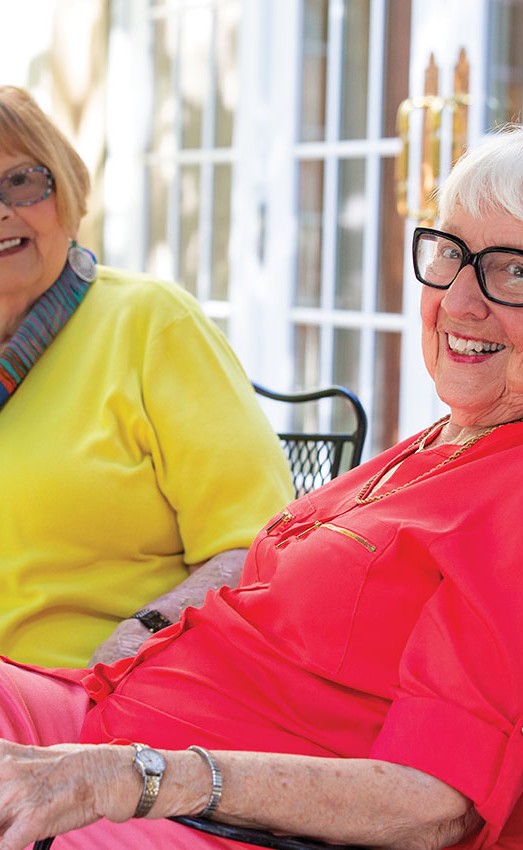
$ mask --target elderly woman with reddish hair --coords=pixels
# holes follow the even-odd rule
[[[178,618],[185,605],[201,603],[208,588],[237,583],[246,551],[261,525],[292,496],[290,473],[280,445],[259,406],[248,378],[216,325],[205,317],[195,299],[176,284],[97,265],[91,254],[76,243],[77,231],[88,206],[89,174],[78,154],[26,91],[8,86],[0,87],[0,469],[0,561],[3,579],[0,600],[0,651],[23,662],[74,667],[133,654],[152,631]]]

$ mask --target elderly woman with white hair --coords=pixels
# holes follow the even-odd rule
[[[178,622],[149,639],[135,657],[84,671],[33,670],[7,663],[0,666],[0,735],[12,741],[0,745],[0,850],[22,850],[31,840],[61,833],[56,848],[226,848],[229,840],[198,834],[165,820],[165,816],[203,814],[210,819],[317,837],[330,842],[409,850],[521,848],[523,831],[523,612],[521,492],[523,441],[523,128],[494,136],[460,160],[441,192],[441,229],[416,228],[413,241],[415,274],[421,283],[422,353],[438,393],[451,412],[431,426],[285,509],[263,528],[249,551],[239,587],[210,593],[201,609],[189,608]]]

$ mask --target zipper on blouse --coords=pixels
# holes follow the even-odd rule
[[[266,536],[279,525],[282,523],[285,524],[291,521],[294,517],[292,513],[286,509],[265,529]]]
[[[354,540],[364,546],[368,551],[372,552],[376,551],[376,546],[360,535],[348,529],[329,523],[322,523],[321,526],[335,532],[340,533]]]
[[[308,527],[298,534],[296,535],[296,539],[298,540],[303,537],[307,535],[311,532],[322,526],[322,523],[318,521],[315,521],[312,525]]]

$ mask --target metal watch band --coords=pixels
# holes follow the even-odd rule
[[[130,619],[138,619],[151,633],[155,633],[173,624],[170,620],[158,611],[153,609],[142,609],[130,615]]]
[[[158,795],[160,787],[160,777],[153,775],[146,775],[144,778],[144,786],[142,794],[133,817],[138,818],[144,817],[150,810]]]
[[[152,748],[142,744],[133,743],[135,754],[133,762],[133,767],[136,771],[143,779],[143,786],[142,793],[133,816],[135,818],[142,818],[148,813],[157,798],[160,788],[160,784],[166,767],[166,763],[162,754]]]

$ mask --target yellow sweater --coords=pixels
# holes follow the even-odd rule
[[[205,317],[194,299],[177,285],[100,267],[98,278],[75,313],[0,413],[0,565],[2,580],[0,599],[0,653],[21,661],[49,666],[82,666],[119,621],[186,578],[183,562],[196,563],[226,549],[248,546],[263,523],[292,497],[292,484],[278,440],[262,413],[246,375],[218,328]]]

